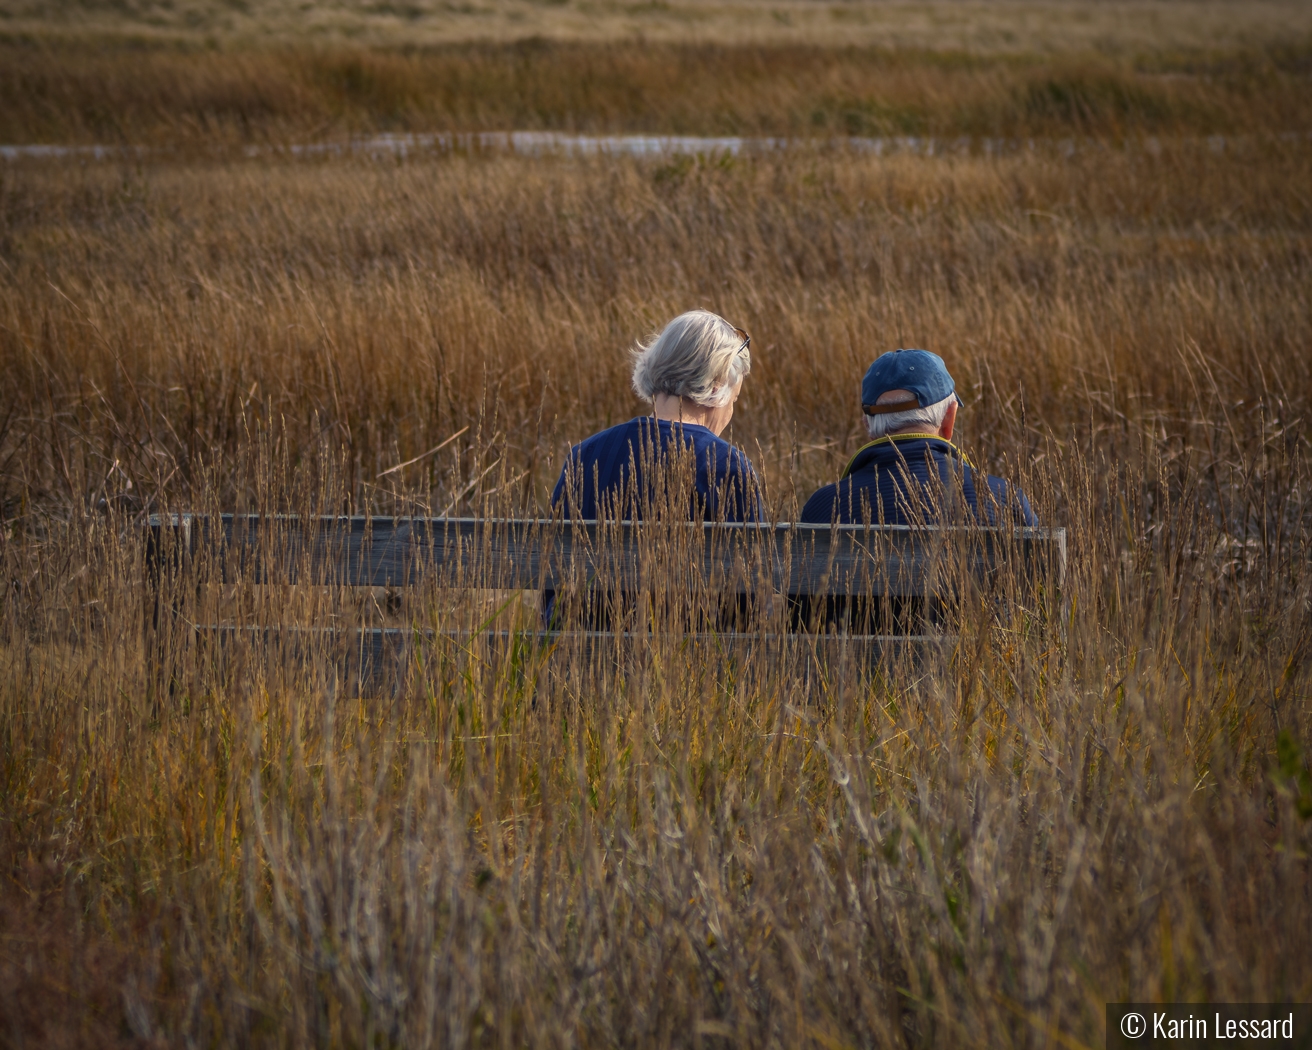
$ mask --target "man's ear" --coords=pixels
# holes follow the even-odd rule
[[[958,403],[954,400],[952,404],[948,406],[943,423],[939,430],[941,437],[945,440],[951,441],[958,409]]]

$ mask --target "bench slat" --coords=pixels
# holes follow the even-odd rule
[[[457,657],[462,650],[474,656],[515,647],[545,660],[568,652],[589,660],[639,656],[653,649],[670,654],[706,653],[741,662],[761,653],[821,668],[832,668],[848,661],[870,668],[878,664],[912,663],[923,667],[927,661],[950,659],[957,643],[956,635],[907,634],[903,635],[701,632],[662,636],[631,632],[578,631],[561,632],[489,630],[478,631],[399,628],[321,628],[297,626],[244,626],[229,624],[200,624],[186,628],[191,637],[216,643],[220,654],[232,651],[234,646],[246,646],[261,659],[271,659],[295,672],[325,660],[348,682],[365,689],[402,681],[418,658],[428,662],[439,650]]]
[[[155,552],[171,545],[194,552],[209,547],[218,552],[224,577],[266,582],[333,583],[346,586],[407,587],[426,579],[503,589],[558,588],[572,581],[597,580],[622,587],[637,586],[653,562],[685,566],[714,589],[820,596],[922,596],[933,591],[937,571],[954,558],[978,578],[1004,562],[1021,568],[1028,577],[1061,585],[1066,559],[1065,529],[808,525],[792,523],[738,524],[693,523],[661,524],[455,518],[325,517],[226,515],[216,518],[188,515],[155,516],[150,520]]]

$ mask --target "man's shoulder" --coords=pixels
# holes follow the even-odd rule
[[[811,495],[802,508],[799,517],[800,523],[815,524],[830,524],[834,519],[834,508],[838,493],[838,483],[829,483],[822,486]]]
[[[976,477],[982,479],[989,492],[993,505],[1005,515],[1011,515],[1013,523],[1031,526],[1039,526],[1039,520],[1028,498],[1022,489],[1015,482],[977,470]],[[979,494],[979,486],[978,481],[976,487],[978,502]],[[993,520],[992,507],[988,516]]]

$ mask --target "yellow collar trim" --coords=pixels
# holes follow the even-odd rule
[[[972,466],[958,447],[950,441],[935,433],[924,433],[913,432],[884,436],[874,440],[859,448],[853,455],[840,475],[840,479],[847,477],[857,459],[867,450],[885,444],[892,444],[898,441],[915,440],[933,440],[942,442],[948,445],[967,466]]]

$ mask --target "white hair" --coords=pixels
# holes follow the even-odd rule
[[[937,431],[943,425],[948,409],[957,400],[954,392],[940,401],[927,406],[895,412],[865,416],[866,427],[871,438],[877,439],[890,433],[914,426],[927,432]],[[889,391],[879,397],[877,404],[893,403],[907,399],[908,391]]]
[[[632,380],[634,390],[643,400],[652,401],[660,394],[685,397],[704,407],[714,408],[729,404],[737,383],[750,372],[750,351],[743,345],[744,339],[731,324],[716,314],[700,309],[684,313],[671,320],[651,342],[636,348]]]

